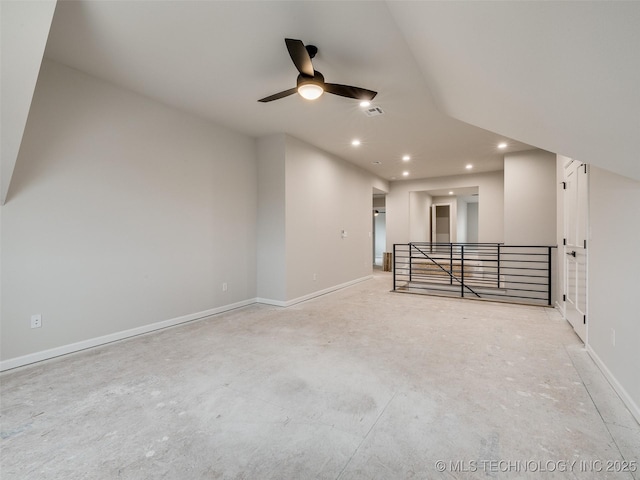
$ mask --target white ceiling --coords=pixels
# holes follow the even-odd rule
[[[202,1],[59,1],[44,56],[177,108],[191,112],[238,131],[255,136],[284,132],[350,161],[386,179],[402,178],[402,170],[410,170],[410,179],[467,173],[465,165],[472,162],[474,172],[498,170],[503,166],[503,153],[495,147],[501,141],[508,140],[508,151],[526,150],[532,147],[448,117],[436,109],[423,74],[408,47],[385,2],[277,1],[242,2]],[[284,42],[285,37],[297,38],[320,49],[313,63],[329,82],[355,85],[380,92],[373,103],[383,109],[385,115],[368,118],[355,100],[325,94],[315,102],[306,101],[296,95],[266,104],[256,102],[260,98],[295,86],[297,72],[288,55]],[[359,138],[363,144],[356,149],[349,144],[353,138]],[[413,156],[408,164],[400,161],[404,153]]]
[[[405,37],[440,108],[451,116],[542,148],[640,180],[640,1],[419,1],[415,2],[389,1],[388,7]]]
[[[602,2],[300,1],[59,1],[57,6],[45,54],[49,58],[254,137],[285,132],[361,166],[387,179],[402,178],[402,170],[410,170],[412,179],[465,173],[464,164],[473,163],[475,172],[502,169],[502,153],[495,146],[507,139],[510,152],[539,147],[640,179],[640,54],[640,2]],[[258,103],[257,99],[295,86],[297,73],[284,46],[284,37],[297,38],[320,48],[313,65],[324,74],[328,82],[350,84],[378,91],[375,102],[386,114],[370,119],[363,114],[356,101],[326,94],[312,104],[296,95],[270,103]],[[358,149],[349,144],[355,136],[364,142]],[[400,159],[406,152],[413,157],[406,165]]]

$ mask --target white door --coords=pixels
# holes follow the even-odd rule
[[[564,284],[565,290],[564,297],[564,306],[565,316],[581,339],[586,343],[587,301],[587,213],[588,201],[587,190],[588,180],[587,165],[574,160],[565,164],[564,215]]]

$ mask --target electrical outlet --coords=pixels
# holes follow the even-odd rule
[[[31,316],[31,328],[38,328],[42,327],[42,315],[40,314],[35,314]]]
[[[615,347],[616,344],[615,331],[614,329],[611,329],[611,342],[613,347]]]
[[[313,281],[316,281],[317,279],[317,273],[314,273],[313,276]]]
[[[228,286],[226,282],[225,281],[222,285],[222,291],[225,292],[228,290]]]

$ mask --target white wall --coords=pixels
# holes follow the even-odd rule
[[[467,213],[467,202],[457,197],[456,202],[457,231],[456,241],[460,243],[464,243],[468,242],[467,227],[468,222]]]
[[[255,141],[47,60],[40,75],[7,203],[2,208],[2,311],[1,333],[2,360],[15,358],[203,312],[256,298],[256,257],[257,177]],[[30,315],[42,313],[43,328],[29,329]],[[228,292],[222,292],[222,282],[228,283]]]
[[[472,243],[477,243],[478,241],[478,203],[467,203],[467,242]]]
[[[288,305],[336,287],[371,276],[373,254],[372,191],[375,186],[388,188],[385,182],[358,167],[288,135],[277,134],[258,140],[259,172],[259,196],[258,297],[261,301],[278,305]],[[347,235],[342,237],[343,229]]]
[[[290,136],[286,136],[286,205],[287,301],[294,301],[302,297],[371,275],[373,250],[371,214],[372,210],[372,188],[378,180],[373,175],[345,161]],[[347,232],[346,238],[342,238],[342,229]]]
[[[409,193],[413,191],[423,191],[469,187],[478,187],[478,192],[481,199],[479,206],[479,231],[478,236],[480,242],[502,242],[504,233],[503,223],[504,219],[504,196],[503,171],[473,174],[404,181],[390,182],[390,190],[387,196],[387,251],[392,251],[393,243],[408,243],[410,236],[409,205]]]
[[[409,192],[409,241],[414,242],[428,242],[430,238],[430,210],[432,202],[432,197],[427,192],[421,191]]]
[[[258,214],[257,293],[258,298],[273,299],[286,299],[286,240],[285,207],[286,203],[285,186],[285,136],[281,134],[276,134],[258,139]]]
[[[589,226],[591,234],[588,243],[588,310],[587,321],[589,350],[621,395],[636,417],[640,422],[640,315],[638,311],[638,295],[640,287],[640,222],[637,215],[640,210],[640,182],[591,166],[589,171],[590,179]],[[615,347],[612,341],[612,330],[615,330]]]
[[[532,150],[504,155],[504,239],[506,245],[556,245],[556,192],[557,188],[556,169],[556,155],[542,150]]]

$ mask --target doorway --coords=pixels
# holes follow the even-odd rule
[[[409,242],[446,243],[477,243],[479,226],[479,189],[476,185],[471,187],[458,187],[442,188],[435,190],[409,191]]]
[[[450,243],[452,240],[452,225],[451,204],[432,204],[431,227],[431,243]]]
[[[374,190],[373,200],[372,223],[372,236],[373,266],[377,266],[382,267],[383,263],[383,255],[386,250],[386,195],[377,193]]]
[[[383,254],[386,249],[386,211],[374,210],[374,265],[378,266],[382,266],[383,262]]]

